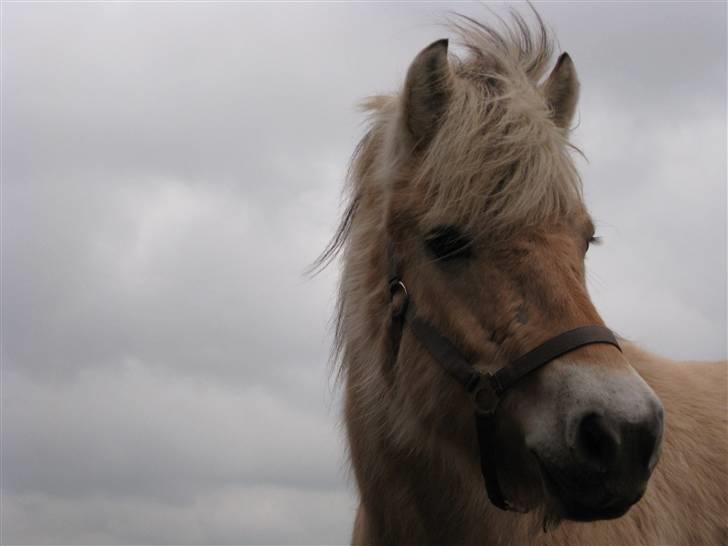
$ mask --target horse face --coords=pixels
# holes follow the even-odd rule
[[[502,478],[516,490],[515,496],[532,493],[534,484],[540,484],[541,496],[552,516],[584,521],[619,517],[641,498],[659,457],[663,426],[663,409],[657,397],[616,348],[606,345],[592,345],[572,352],[540,369],[507,394],[500,409],[499,441],[503,446],[502,455],[507,475]],[[525,232],[498,246],[482,247],[480,259],[473,254],[473,272],[467,275],[492,283],[494,290],[482,289],[480,302],[470,307],[483,324],[490,324],[499,352],[505,355],[502,365],[546,340],[578,326],[603,323],[587,294],[583,261],[594,229],[585,214],[575,221],[558,223]],[[507,461],[521,461],[515,465]]]
[[[532,373],[505,394],[498,409],[498,448],[501,458],[499,477],[509,499],[525,508],[544,503],[552,519],[561,518],[584,521],[619,517],[641,498],[659,457],[663,426],[663,410],[659,399],[614,346],[592,345],[573,351]],[[499,241],[480,239],[456,225],[421,226],[408,232],[397,246],[406,258],[405,278],[416,306],[484,372],[493,372],[548,339],[579,326],[603,324],[588,295],[583,263],[594,229],[585,211],[571,219],[527,229]],[[416,344],[408,341],[409,358],[430,367],[439,367]],[[464,391],[453,395],[466,399]]]
[[[446,42],[437,42],[422,52],[409,70],[402,111],[402,139],[411,143],[408,172],[392,184],[388,229],[417,308],[484,371],[494,371],[548,339],[578,326],[603,324],[588,295],[585,280],[584,259],[595,229],[579,198],[544,192],[542,199],[554,205],[536,221],[527,214],[497,234],[491,231],[498,217],[494,209],[513,207],[515,217],[529,207],[538,212],[541,203],[528,203],[528,191],[536,192],[544,179],[552,190],[573,173],[564,153],[564,135],[575,109],[577,84],[572,62],[563,55],[552,75],[539,90],[530,90],[513,105],[506,99],[488,102],[487,107],[469,111],[481,92],[491,93],[483,81],[465,81],[448,67]],[[502,461],[499,478],[509,499],[528,508],[543,503],[551,517],[585,521],[619,517],[640,499],[659,456],[663,427],[663,410],[658,398],[614,346],[593,345],[573,351],[530,374],[506,394],[499,407],[497,439]],[[427,377],[433,390],[446,389],[422,365],[433,366],[431,358],[411,340],[403,339],[401,377],[417,369],[420,377],[406,377],[410,390],[422,390]],[[477,203],[477,186],[494,198]],[[463,134],[484,139],[488,144],[464,142]],[[512,135],[521,133],[532,142],[518,144]],[[558,204],[569,199],[575,202],[560,212]],[[492,205],[500,194],[512,199]],[[467,418],[466,404],[461,404],[463,419]],[[483,219],[473,212],[480,205]]]

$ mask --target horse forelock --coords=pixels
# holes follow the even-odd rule
[[[536,225],[548,218],[566,214],[582,206],[581,182],[572,160],[568,134],[553,123],[550,110],[539,88],[540,80],[551,63],[553,39],[537,14],[535,27],[529,26],[522,16],[514,11],[510,25],[502,21],[499,27],[488,26],[463,16],[455,16],[450,24],[465,52],[461,57],[453,56],[451,64],[455,73],[454,90],[438,131],[411,180],[411,188],[425,204],[424,221],[432,223],[447,219],[470,228],[471,232],[487,233],[491,236],[526,225]]]

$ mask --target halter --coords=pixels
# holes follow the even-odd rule
[[[390,295],[393,300],[398,293],[402,295],[402,305],[393,309],[393,325],[400,326],[394,337],[397,346],[405,323],[420,343],[447,374],[460,383],[471,396],[475,407],[475,421],[480,453],[480,466],[489,499],[498,508],[508,511],[515,508],[504,497],[498,480],[496,451],[494,443],[497,411],[502,394],[528,374],[562,355],[587,345],[601,343],[609,344],[621,349],[612,331],[605,327],[596,325],[582,326],[555,336],[491,374],[478,372],[450,340],[441,334],[436,327],[418,315],[404,283],[397,275],[390,279]]]

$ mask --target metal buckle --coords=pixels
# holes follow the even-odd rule
[[[476,410],[476,414],[483,415],[490,415],[494,414],[499,402],[499,396],[492,384],[492,374],[482,374],[472,393],[472,395]]]
[[[408,297],[408,292],[406,287],[402,280],[396,278],[391,280],[389,285],[390,291],[390,297],[393,298],[396,293],[401,290],[406,298]]]
[[[402,280],[397,278],[395,278],[390,281],[389,287],[390,293],[390,300],[392,304],[392,315],[395,319],[399,319],[403,317],[408,304],[409,298],[408,290]],[[398,294],[402,296],[398,298]]]

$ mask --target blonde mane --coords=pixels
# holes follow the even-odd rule
[[[535,32],[531,30],[521,16],[514,12],[514,26],[503,25],[501,32],[462,16],[452,24],[468,54],[463,59],[453,58],[458,90],[454,94],[439,131],[412,186],[427,202],[433,216],[455,218],[491,234],[527,224],[538,224],[548,218],[568,213],[582,205],[580,180],[572,160],[566,132],[559,130],[551,120],[551,112],[538,88],[539,82],[550,64],[553,49],[551,37],[539,18]],[[459,158],[454,165],[452,157]]]

